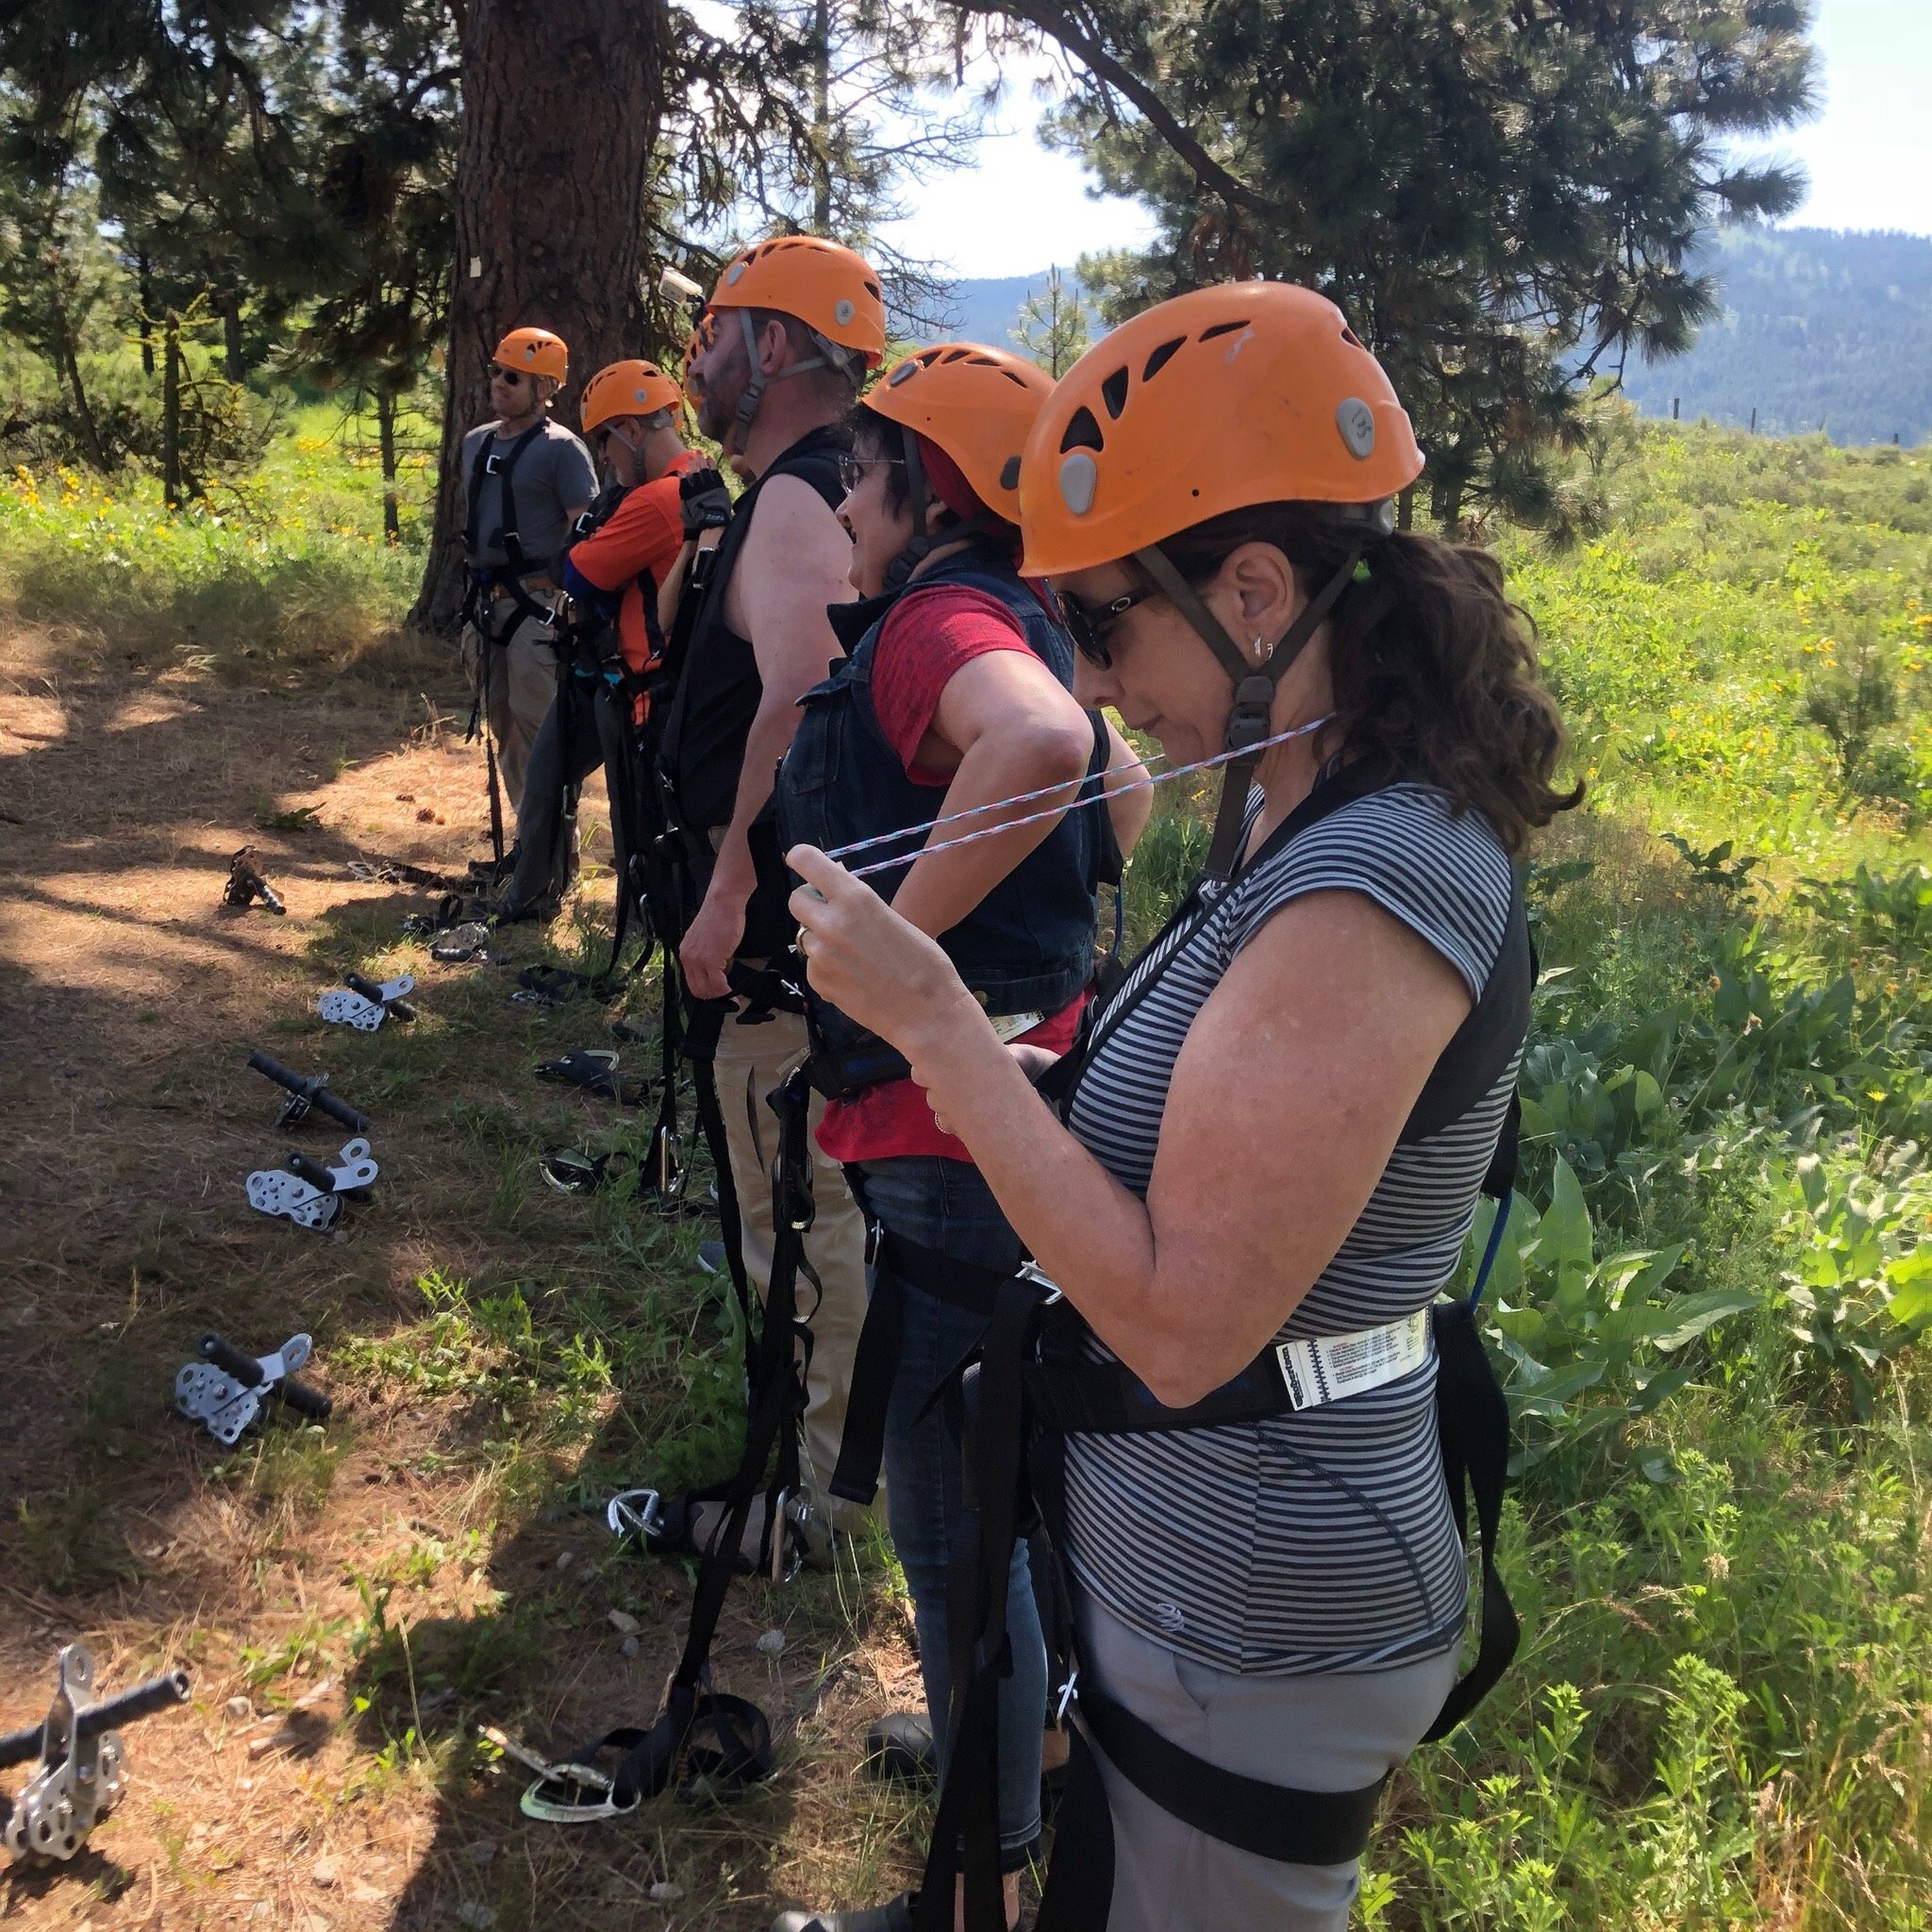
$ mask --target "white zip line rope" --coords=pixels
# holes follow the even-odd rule
[[[850,877],[860,878],[912,864],[920,858],[960,847],[1017,828],[1130,792],[1254,756],[1269,748],[1308,735],[1330,722],[1331,713],[1237,750],[1225,750],[1214,756],[1140,779],[1109,792],[1104,791],[1071,804],[1004,820],[998,824],[924,846],[920,851],[850,869]],[[824,855],[834,860],[965,818],[977,817],[1009,805],[1029,802],[1084,780],[1060,784],[994,801],[892,833],[871,838],[835,848]]]

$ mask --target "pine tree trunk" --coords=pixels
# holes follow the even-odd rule
[[[457,175],[456,247],[445,403],[433,532],[412,624],[444,632],[454,627],[463,591],[460,445],[464,431],[489,417],[487,364],[496,342],[513,326],[539,325],[557,331],[569,346],[571,382],[552,407],[557,419],[575,427],[576,395],[589,374],[642,347],[644,208],[650,158],[660,123],[667,18],[663,0],[471,0],[461,17],[462,112]]]
[[[152,337],[153,290],[151,261],[144,252],[137,257],[137,296],[139,307],[138,329],[142,365],[144,377],[152,379],[156,372]]]
[[[220,298],[220,309],[224,330],[224,371],[226,380],[232,384],[240,384],[244,378],[246,371],[242,327],[241,298],[239,291],[227,289]]]
[[[379,458],[383,482],[383,525],[386,543],[394,547],[400,541],[395,440],[395,398],[386,391],[378,390],[375,398],[378,433]]]
[[[58,362],[65,366],[57,372],[64,375],[69,384],[76,424],[84,452],[91,466],[104,475],[108,468],[97,425],[84,385],[73,339],[63,325],[57,340],[60,352]]]
[[[182,500],[180,453],[180,398],[181,357],[178,315],[171,308],[165,318],[163,336],[163,391],[162,462],[164,503],[169,509],[178,508]]]

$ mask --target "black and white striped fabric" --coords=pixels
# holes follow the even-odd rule
[[[1078,1577],[1124,1623],[1179,1654],[1221,1671],[1282,1674],[1375,1669],[1439,1653],[1457,1640],[1464,1616],[1465,1565],[1446,1497],[1434,1413],[1434,1359],[1412,1375],[1335,1404],[1251,1424],[1162,1433],[1069,1437],[1066,1453],[1068,1558]],[[1510,862],[1485,819],[1452,812],[1441,793],[1406,782],[1345,804],[1236,880],[1117,1031],[1104,1031],[1074,1099],[1072,1130],[1127,1189],[1145,1195],[1174,1061],[1191,1024],[1241,947],[1280,908],[1313,891],[1360,891],[1434,946],[1478,998],[1503,944],[1511,900]],[[1338,1334],[1391,1323],[1428,1305],[1455,1269],[1516,1079],[1514,1061],[1479,1104],[1440,1133],[1396,1148],[1357,1223],[1276,1339]]]

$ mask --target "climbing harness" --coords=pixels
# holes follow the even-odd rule
[[[513,479],[517,461],[546,425],[541,418],[512,440],[507,451],[497,448],[493,431],[481,438],[468,481],[468,523],[465,535],[466,555],[471,561],[471,580],[459,617],[475,629],[481,641],[472,709],[464,742],[474,742],[480,734],[485,747],[492,863],[500,871],[506,856],[500,781],[489,712],[496,651],[506,648],[520,625],[531,620],[547,628],[555,623],[554,611],[530,595],[525,579],[549,568],[551,559],[525,558],[520,540]],[[489,475],[500,479],[500,525],[489,544],[481,540],[481,487]],[[502,550],[506,562],[479,568],[474,560],[487,548]],[[507,607],[508,614],[499,626],[494,620]]]
[[[331,1398],[292,1379],[312,1355],[311,1338],[306,1332],[293,1335],[271,1355],[253,1358],[217,1334],[208,1332],[197,1342],[198,1360],[183,1366],[175,1379],[174,1406],[186,1419],[202,1424],[218,1441],[231,1447],[272,1400],[281,1403],[313,1421],[326,1420],[334,1408]]]
[[[253,862],[254,850],[253,846],[245,846],[231,857],[229,874],[223,893],[222,904],[229,908],[245,909],[258,900],[270,913],[286,916],[286,906]]]
[[[370,1141],[358,1137],[343,1144],[336,1165],[326,1165],[292,1150],[284,1156],[280,1166],[250,1174],[245,1184],[249,1206],[265,1215],[287,1218],[316,1232],[326,1232],[338,1219],[343,1195],[368,1187],[377,1176],[378,1166],[371,1157]]]
[[[1519,1624],[1493,1561],[1509,1447],[1507,1408],[1476,1327],[1475,1311],[1497,1245],[1493,1231],[1471,1293],[1377,1329],[1269,1345],[1239,1374],[1188,1409],[1165,1409],[1121,1362],[1095,1358],[1087,1326],[1053,1282],[1029,1261],[1011,1273],[972,1267],[887,1233],[877,1247],[874,1300],[885,1344],[895,1340],[898,1288],[908,1282],[981,1315],[982,1342],[958,1374],[968,1420],[963,1460],[969,1524],[954,1558],[952,1752],[914,1916],[915,1932],[951,1932],[956,1880],[962,1879],[968,1932],[1004,1928],[995,1791],[998,1690],[1006,1655],[1006,1583],[1013,1543],[1037,1510],[1057,1551],[1065,1552],[1064,1447],[1067,1435],[1163,1432],[1262,1421],[1357,1395],[1437,1358],[1437,1424],[1448,1494],[1465,1535],[1470,1500],[1476,1513],[1482,1610],[1477,1652],[1426,1735],[1440,1738],[1468,1716],[1514,1656]],[[1099,1932],[1108,1920],[1112,1882],[1111,1824],[1091,1746],[1158,1805],[1200,1831],[1270,1859],[1324,1865],[1350,1861],[1366,1845],[1384,1780],[1350,1792],[1310,1792],[1231,1774],[1170,1742],[1098,1687],[1070,1672],[1062,1696],[1077,1713],[1067,1791],[1039,1921],[1041,1932]],[[1441,1056],[1399,1138],[1409,1143],[1441,1131],[1493,1088],[1520,1051],[1536,969],[1518,880],[1502,952],[1481,995]],[[1066,1119],[1082,1073],[1211,917],[1227,882],[1207,870],[1098,1013],[1090,1008],[1074,1049],[1039,1084]],[[884,1423],[882,1399],[865,1371],[863,1340],[833,1492],[865,1500],[875,1486]],[[1253,858],[1258,865],[1329,813],[1393,780],[1391,773],[1351,767],[1325,775]],[[1507,1204],[1515,1179],[1518,1114],[1512,1105],[1482,1190]]]
[[[66,1861],[75,1857],[93,1827],[120,1801],[126,1784],[126,1755],[117,1728],[186,1703],[191,1693],[187,1674],[178,1669],[155,1677],[108,1699],[92,1700],[96,1669],[87,1645],[77,1642],[61,1647],[56,1657],[56,1690],[44,1720],[0,1738],[0,1770],[31,1761],[36,1767],[25,1789],[13,1799],[3,1840],[15,1861]]]
[[[541,1063],[533,1070],[537,1077],[574,1086],[587,1092],[609,1097],[623,1107],[638,1107],[650,1092],[650,1081],[624,1081],[619,1074],[619,1054],[613,1049],[586,1047],[575,1049],[557,1058]]]
[[[325,1114],[357,1134],[366,1133],[371,1125],[371,1119],[328,1091],[325,1085],[326,1075],[300,1076],[258,1050],[250,1052],[246,1064],[282,1088],[287,1095],[276,1116],[276,1126],[291,1128],[305,1119],[312,1108]]]
[[[326,1023],[346,1024],[365,1032],[375,1032],[392,1015],[400,1022],[410,1023],[417,1019],[417,1011],[405,998],[415,987],[415,979],[408,974],[379,984],[351,971],[343,975],[346,991],[332,991],[319,996],[318,1012]]]
[[[818,1286],[803,1244],[813,1219],[810,1191],[798,1178],[809,1170],[808,1082],[795,1070],[769,1099],[779,1124],[779,1149],[774,1170],[774,1232],[771,1277],[754,1346],[747,1328],[749,1403],[744,1444],[737,1469],[727,1482],[670,1502],[650,1491],[624,1491],[607,1508],[607,1521],[617,1533],[641,1533],[647,1543],[661,1548],[671,1537],[698,1557],[698,1572],[685,1643],[653,1725],[615,1729],[555,1764],[541,1764],[539,1781],[525,1794],[525,1814],[559,1823],[621,1816],[675,1784],[682,1795],[723,1795],[767,1776],[773,1767],[770,1724],[754,1704],[712,1690],[708,1657],[731,1579],[741,1572],[753,1507],[761,1494],[766,1507],[758,1567],[775,1577],[784,1574],[799,1482],[797,1421],[804,1405],[810,1334],[798,1319],[796,1283],[801,1274]],[[716,1519],[702,1546],[691,1540],[693,1512],[698,1504],[716,1504]],[[595,1771],[598,1758],[619,1753],[615,1772]],[[719,1171],[721,1196],[728,1191],[728,1163]],[[737,1226],[726,1221],[727,1253]]]

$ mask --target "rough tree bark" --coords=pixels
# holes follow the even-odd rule
[[[400,542],[400,534],[395,433],[396,400],[388,391],[378,389],[375,398],[378,433],[378,445],[383,489],[383,525],[386,545],[394,546]]]
[[[640,353],[643,314],[643,217],[649,163],[660,122],[668,25],[663,0],[470,0],[459,13],[463,97],[457,175],[456,253],[445,401],[433,536],[411,623],[443,632],[453,629],[462,596],[460,441],[464,431],[489,416],[487,361],[497,341],[513,326],[533,325],[554,329],[570,346],[571,383],[553,407],[558,419],[575,427],[576,397],[585,377],[610,360]]]
[[[78,361],[75,341],[61,321],[56,340],[56,368],[68,379],[77,430],[89,463],[97,472],[105,474],[108,467],[97,425],[84,384]]]
[[[164,503],[169,509],[178,508],[183,502],[182,471],[180,452],[180,409],[181,358],[178,312],[169,308],[163,323],[163,403],[162,455]]]

